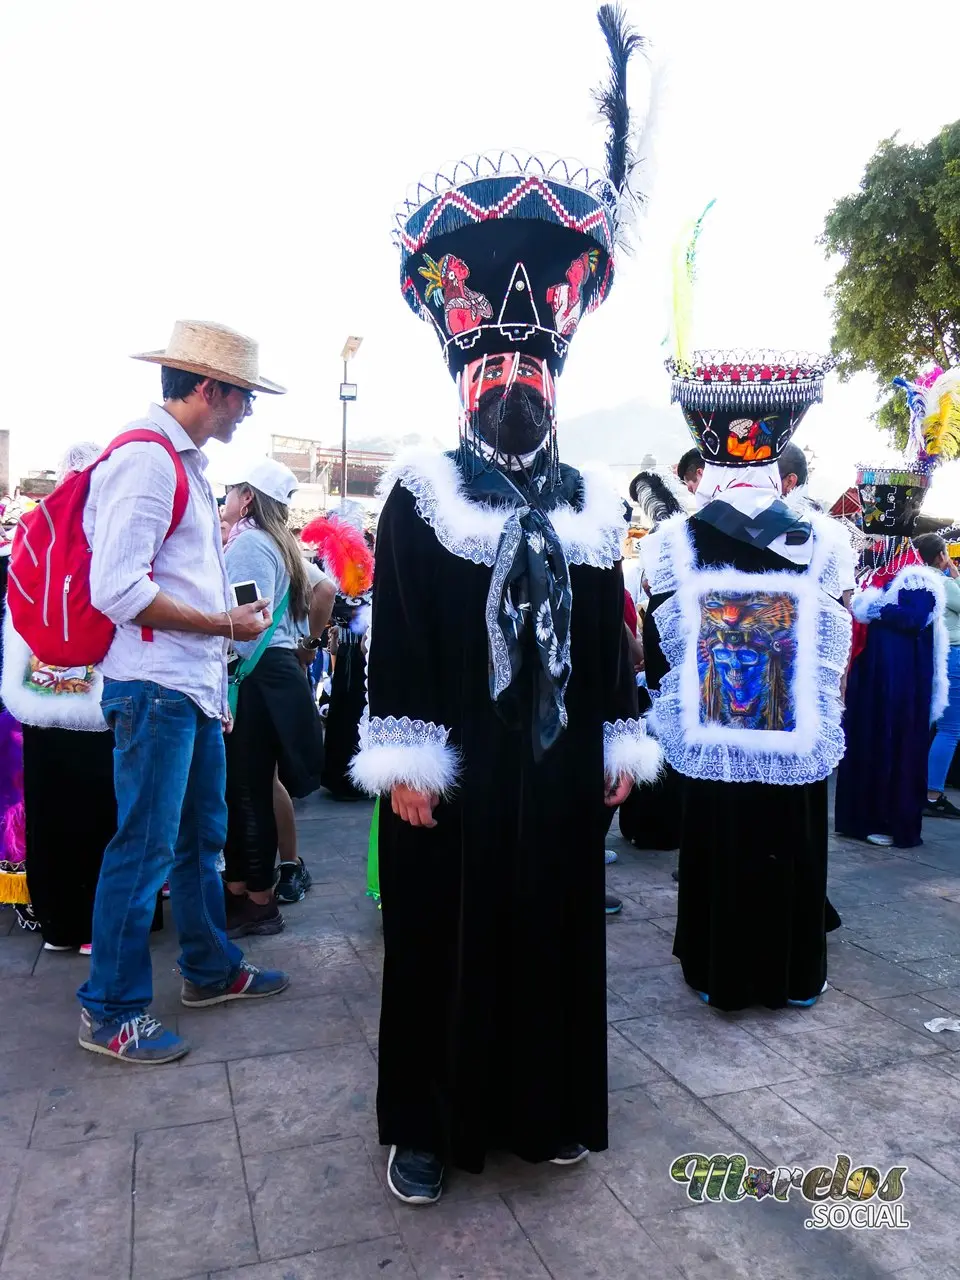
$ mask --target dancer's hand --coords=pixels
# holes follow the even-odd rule
[[[622,774],[614,783],[607,779],[607,788],[605,796],[605,804],[609,807],[616,807],[625,802],[633,788],[633,777],[629,774]]]
[[[439,798],[436,794],[415,791],[404,785],[393,787],[391,795],[392,810],[402,820],[414,827],[434,828],[437,824],[433,816],[433,811],[437,804]]]

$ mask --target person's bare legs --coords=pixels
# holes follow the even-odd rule
[[[278,835],[278,850],[281,863],[287,862],[297,863],[299,859],[296,821],[294,807],[290,795],[275,773],[273,788],[273,803]]]
[[[302,901],[312,884],[310,875],[299,856],[295,810],[289,794],[275,773],[273,788],[273,805],[278,837],[278,848],[280,863],[276,897],[280,903],[287,905]]]

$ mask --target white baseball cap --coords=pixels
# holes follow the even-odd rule
[[[225,482],[230,487],[246,485],[284,505],[289,505],[292,496],[299,489],[299,483],[291,469],[273,458],[262,458],[244,468],[242,476]],[[235,471],[227,474],[236,475]]]

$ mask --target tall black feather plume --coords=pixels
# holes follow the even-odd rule
[[[654,526],[683,510],[682,505],[667,483],[659,474],[649,471],[642,471],[635,476],[629,486],[630,497],[635,504],[639,505],[649,521]]]
[[[598,11],[598,20],[608,46],[610,75],[609,83],[594,91],[595,101],[608,126],[608,137],[606,145],[607,175],[618,192],[626,195],[631,172],[637,161],[631,145],[631,121],[627,95],[627,65],[632,54],[645,46],[644,38],[635,32],[627,21],[624,11],[619,4],[603,4]]]

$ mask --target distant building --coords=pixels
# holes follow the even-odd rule
[[[339,448],[325,446],[316,440],[283,436],[271,436],[271,456],[291,469],[301,485],[292,505],[300,511],[324,511],[336,506],[341,501],[341,452]],[[381,478],[394,456],[393,452],[353,448],[347,452],[347,497],[369,507]]]
[[[21,496],[37,499],[48,496],[56,486],[56,473],[50,469],[41,471],[32,471],[20,479],[19,486],[19,492]]]

